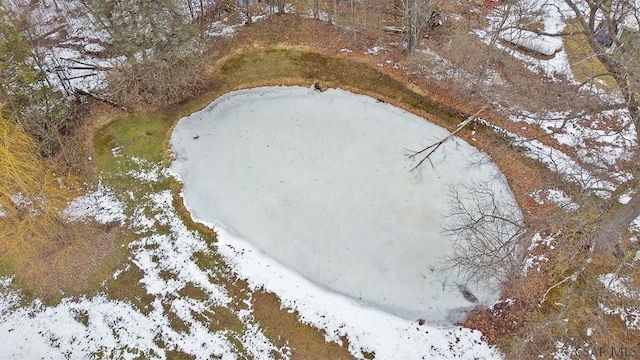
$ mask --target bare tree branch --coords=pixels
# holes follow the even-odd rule
[[[413,171],[419,167],[444,143],[448,140],[452,138],[460,131],[466,126],[472,122],[479,114],[485,110],[490,107],[490,105],[486,105],[472,115],[467,118],[461,123],[458,126],[454,131],[443,139],[418,151],[406,155],[413,161],[419,155],[427,152],[426,155],[409,171]]]

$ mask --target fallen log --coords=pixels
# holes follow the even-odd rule
[[[89,96],[90,97],[96,100],[103,102],[120,109],[127,112],[132,113],[133,111],[119,104],[112,100],[108,99],[96,94],[74,87],[74,92],[79,95]]]
[[[456,129],[443,139],[420,150],[407,155],[412,161],[419,155],[426,152],[428,153],[409,171],[412,171],[416,169],[424,163],[443,143],[452,138],[461,130],[466,126],[472,122],[478,115],[489,107],[489,105],[486,105],[472,115],[468,117],[461,123],[460,123]]]

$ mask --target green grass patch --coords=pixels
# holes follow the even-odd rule
[[[157,162],[162,160],[161,156],[164,145],[165,135],[171,126],[171,122],[158,113],[152,113],[150,114],[136,114],[120,118],[108,124],[100,130],[95,139],[95,143],[97,151],[109,151],[116,147],[124,147],[128,155],[134,156],[145,159],[152,162]],[[107,167],[101,164],[101,168]]]

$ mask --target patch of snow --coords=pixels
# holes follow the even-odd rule
[[[531,244],[528,249],[528,251],[531,251],[540,245],[543,245],[553,250],[554,248],[553,242],[555,239],[556,234],[553,234],[549,235],[544,238],[539,234],[541,233],[537,233],[532,237]]]
[[[158,323],[158,316],[146,317],[127,302],[107,300],[104,296],[98,296],[89,300],[84,298],[74,301],[66,299],[56,307],[46,307],[37,301],[28,306],[6,311],[6,303],[0,303],[0,335],[3,340],[0,344],[0,351],[7,359],[30,358],[83,358],[101,352],[103,356],[111,357],[128,358],[148,354],[154,354],[158,357],[165,357],[164,349],[159,348],[155,341],[159,328],[167,324]],[[14,297],[20,295],[4,288],[2,294],[8,293]]]
[[[593,189],[596,195],[603,197],[608,197],[613,190],[617,187],[609,181],[598,178],[579,164],[569,156],[562,152],[544,144],[538,140],[534,139],[530,139],[523,136],[498,127],[483,119],[478,119],[474,120],[494,129],[495,131],[512,140],[512,145],[524,149],[526,156],[539,161],[546,165],[549,169],[564,176],[569,181],[579,184],[585,189]]]
[[[13,277],[0,277],[0,320],[7,314],[12,311],[17,307],[20,306],[20,301],[21,299],[20,294],[15,291],[11,287],[13,281]]]
[[[234,35],[239,25],[235,24],[229,25],[228,22],[228,18],[224,18],[223,20],[216,21],[212,23],[206,33],[208,37],[229,37]]]
[[[33,201],[26,196],[21,192],[13,194],[10,197],[11,201],[13,202],[15,206],[21,209],[26,209],[30,208],[33,204]]]
[[[538,125],[542,129],[557,140],[559,144],[569,146],[576,150],[581,161],[589,164],[602,166],[607,171],[612,171],[606,166],[614,166],[619,160],[629,160],[630,150],[636,143],[635,129],[631,126],[623,126],[630,122],[628,111],[619,110],[615,111],[608,111],[592,116],[587,114],[577,119],[567,121],[567,118],[573,116],[568,112],[545,111],[538,113],[530,113],[523,110],[520,115],[510,117],[511,121]],[[616,123],[625,130],[612,129],[609,124],[607,129],[601,129],[600,124]],[[621,174],[616,176],[622,180],[630,176]]]
[[[637,234],[640,234],[640,217],[639,217],[635,219],[634,220],[629,227],[629,230]]]
[[[168,176],[168,172],[167,169],[157,164],[150,163],[149,161],[140,158],[134,157],[128,158],[134,162],[138,169],[132,169],[128,170],[127,174],[132,177],[138,180],[148,182],[156,182],[159,180]]]
[[[132,262],[145,273],[141,282],[146,286],[148,294],[159,295],[165,295],[177,292],[189,282],[209,293],[211,301],[220,306],[227,304],[230,300],[224,288],[210,283],[209,278],[210,274],[200,269],[192,259],[193,253],[208,251],[208,246],[197,234],[189,230],[176,214],[172,204],[172,194],[168,189],[159,193],[149,195],[148,198],[151,209],[155,214],[154,219],[156,226],[167,227],[171,230],[168,235],[158,234],[152,234],[134,241],[129,244],[133,254]],[[166,280],[162,275],[162,271],[170,271],[174,276]],[[139,224],[135,217],[130,220],[133,225]],[[143,216],[142,223],[148,220]]]
[[[548,262],[549,258],[543,253],[538,255],[528,254],[523,261],[522,271],[525,276],[528,274],[529,269],[533,268],[540,273],[542,264]],[[551,234],[543,238],[540,233],[537,233],[532,237],[531,244],[526,251],[531,252],[539,246],[543,245],[552,250],[555,248],[553,244],[555,238],[555,234]]]
[[[620,297],[624,297],[637,303],[640,299],[640,291],[637,287],[633,288],[633,279],[628,276],[622,276],[612,273],[599,275],[599,279],[606,289]],[[640,307],[632,306],[609,306],[599,302],[600,309],[605,313],[611,315],[618,315],[622,321],[626,324],[627,328],[636,330],[640,330]]]
[[[538,21],[544,24],[543,32],[552,33],[560,33],[564,28],[566,19],[572,17],[572,10],[562,1],[550,0],[530,0],[493,8],[488,17],[490,24],[488,28],[474,31],[486,44],[491,44],[528,64],[530,69],[534,72],[542,72],[552,79],[558,74],[563,74],[566,78],[575,83],[577,82],[570,68],[568,58],[564,49],[557,50],[561,45],[562,40],[556,37],[522,36],[531,33],[518,25],[522,14],[537,15],[537,19],[531,19],[532,22]],[[496,37],[505,37],[518,42],[522,45],[530,45],[535,49],[549,53],[553,50],[554,56],[549,59],[539,59],[510,48],[492,39]],[[519,34],[513,32],[521,29]]]
[[[228,17],[212,22],[206,32],[206,35],[211,38],[220,37],[230,37],[236,34],[238,29],[248,23],[248,19],[245,13],[241,12],[241,23],[231,24]],[[277,13],[276,9],[270,7],[263,7],[259,8],[259,12],[251,15],[251,22],[254,23],[259,22]],[[284,14],[295,13],[295,7],[290,4],[286,4],[284,8]]]
[[[536,203],[543,204],[547,201],[549,201],[554,204],[558,205],[558,206],[567,210],[577,210],[579,207],[579,205],[573,202],[569,196],[565,194],[562,190],[556,189],[550,188],[552,189],[538,189],[531,193],[531,195]]]
[[[156,224],[155,219],[148,217],[145,213],[145,209],[140,207],[134,210],[133,217],[135,220],[135,227],[134,232],[139,235],[148,233],[153,230]],[[133,200],[135,198],[132,196],[129,197]]]
[[[640,300],[640,289],[636,289],[632,288],[630,284],[633,284],[633,279],[628,276],[620,276],[613,273],[609,273],[598,276],[601,282],[607,289],[615,294],[627,297],[631,299]]]
[[[15,1],[11,10],[28,20],[34,37],[46,37],[53,45],[34,48],[34,52],[46,70],[48,82],[61,91],[70,90],[76,87],[86,91],[91,91],[105,86],[105,76],[104,69],[121,63],[123,57],[100,57],[105,50],[104,45],[110,42],[111,35],[101,27],[81,1],[73,0],[52,4],[46,1],[30,2]]]
[[[346,48],[343,48],[339,50],[341,52],[350,53],[354,52],[350,49]]]
[[[571,341],[578,344],[573,345],[560,341],[556,341],[555,344],[556,349],[552,355],[554,360],[570,360],[578,358],[579,359],[588,359],[595,360],[600,357],[598,355],[598,350],[592,347],[592,345],[586,342],[577,340],[572,338]]]
[[[88,43],[83,46],[83,48],[85,52],[94,53],[99,53],[105,51],[106,49],[103,45],[94,43]]]
[[[130,264],[128,263],[126,266],[121,269],[116,270],[113,274],[112,277],[115,281],[123,272],[129,271],[131,268]]]
[[[621,204],[627,204],[632,198],[632,194],[631,192],[627,192],[619,196],[618,201]]]
[[[557,37],[555,38],[543,35],[539,35],[536,33],[522,29],[510,28],[500,33],[500,38],[508,42],[542,54],[548,56],[553,55],[561,49],[563,45],[561,39]]]
[[[53,70],[48,73],[49,82],[59,89],[62,90],[66,88],[78,88],[89,92],[105,88],[106,84],[106,72],[102,70],[120,66],[126,58],[122,56],[105,59],[88,55],[91,53],[85,51],[82,52],[74,49],[56,46],[41,50],[41,55],[46,67]],[[98,45],[84,44],[83,47],[90,47],[96,49]]]
[[[628,329],[636,330],[640,330],[640,308],[636,307],[609,307],[601,303],[599,305],[601,309],[605,314],[612,315],[618,315],[625,324]]]
[[[113,148],[112,147],[111,152],[114,157],[121,157],[123,156],[123,152],[122,154],[123,147],[121,146],[117,146]]]
[[[395,62],[391,60],[386,60],[384,63],[388,65],[391,65],[393,69],[401,70],[405,73],[408,73],[408,68],[399,63]]]
[[[67,208],[63,210],[63,215],[71,220],[83,220],[92,218],[99,222],[104,224],[114,222],[123,223],[125,219],[123,203],[118,200],[111,189],[99,183],[96,189],[71,201]]]
[[[526,276],[527,276],[528,272],[529,269],[533,268],[538,272],[542,271],[541,270],[542,263],[544,263],[548,262],[549,258],[547,256],[543,255],[528,255],[523,261],[522,273]]]
[[[497,301],[490,309],[492,315],[496,317],[501,315],[502,313],[502,309],[499,305],[504,304],[509,307],[514,305],[515,304],[515,300],[511,298],[506,298],[508,299]]]
[[[364,53],[366,55],[379,55],[381,51],[384,51],[385,49],[384,47],[376,46],[366,50]]]

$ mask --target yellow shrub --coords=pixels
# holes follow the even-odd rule
[[[70,267],[74,262],[74,256],[69,257],[70,252],[88,253],[92,251],[87,241],[97,236],[88,235],[95,230],[97,224],[72,223],[60,214],[74,194],[73,190],[66,187],[64,179],[55,174],[51,165],[38,155],[35,143],[19,124],[0,116],[0,270],[7,275],[15,275],[19,283],[35,290],[40,295],[59,290],[61,286],[54,281],[63,273],[68,273],[67,267],[58,264],[61,260],[60,254],[65,254]],[[82,254],[75,254],[82,258]]]

